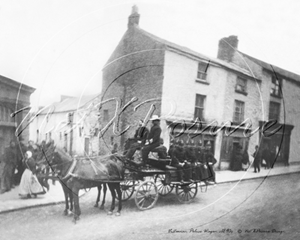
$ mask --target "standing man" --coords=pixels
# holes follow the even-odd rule
[[[16,150],[15,143],[12,139],[10,142],[10,146],[7,148],[5,150],[3,161],[4,162],[3,171],[1,178],[1,191],[0,193],[3,193],[7,191],[10,191],[13,186],[14,182],[14,173],[17,166],[17,154]]]
[[[259,149],[258,145],[255,146],[255,151],[252,155],[254,158],[254,171],[256,174],[257,170],[259,174],[260,171],[260,164],[262,159],[261,158],[261,151]]]
[[[218,161],[214,158],[214,156],[211,150],[211,143],[212,142],[208,141],[205,147],[204,154],[203,153],[204,160],[207,164],[209,175],[209,179],[207,180],[212,180],[215,185],[216,183],[216,177],[215,172],[213,168],[214,164]]]
[[[142,150],[142,155],[143,163],[147,163],[148,161],[148,155],[150,152],[150,151],[154,149],[160,145],[160,135],[162,131],[159,125],[160,124],[160,120],[158,116],[154,114],[150,120],[151,122],[152,120],[152,126],[148,135],[145,145]]]

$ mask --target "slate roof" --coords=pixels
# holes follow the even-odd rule
[[[82,108],[87,105],[95,99],[100,97],[100,94],[93,94],[95,95],[90,95],[79,97],[72,97],[64,99],[63,101],[54,103],[47,107],[42,110],[39,114],[39,115],[43,114],[47,114],[49,111],[49,109],[51,109],[50,112],[53,113],[59,113],[76,111]]]
[[[146,36],[150,37],[153,40],[166,46],[170,50],[174,49],[183,53],[189,55],[208,61],[210,61],[210,63],[222,66],[232,70],[240,72],[251,77],[255,77],[251,74],[251,72],[245,69],[240,67],[236,64],[227,62],[217,58],[213,58],[199,53],[186,47],[170,42],[164,39],[158,37],[142,29],[135,25],[135,29]]]
[[[272,65],[261,60],[255,58],[239,51],[239,53],[243,55],[245,57],[261,66],[263,68],[270,71],[280,75],[283,77],[289,78],[291,80],[295,80],[299,82],[300,82],[300,75],[298,75],[294,73],[283,69],[274,65]]]

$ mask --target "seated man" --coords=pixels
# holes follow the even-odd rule
[[[145,142],[147,138],[149,131],[144,124],[143,120],[139,120],[139,126],[135,133],[134,138],[130,140],[133,140],[133,144],[132,142],[131,145],[128,150],[125,154],[126,157],[130,159],[131,159],[136,151],[137,150],[142,148],[145,144]]]
[[[184,158],[182,157],[184,156],[180,157],[182,155],[182,151],[179,150],[179,144],[177,142],[175,143],[172,141],[171,140],[170,147],[168,153],[168,154],[171,158],[171,166],[175,167],[177,168],[178,180],[179,181],[183,181],[183,169],[184,163],[180,160],[178,160]]]
[[[185,153],[186,158],[189,164],[191,176],[190,177],[194,180],[200,180],[200,166],[197,162],[197,156],[195,144],[193,140],[191,140],[187,145]]]
[[[142,155],[143,163],[148,163],[148,155],[150,152],[151,151],[160,145],[160,135],[162,130],[161,129],[159,125],[160,121],[159,117],[157,115],[153,115],[150,121],[152,121],[152,126],[148,135],[145,145],[142,149]]]
[[[158,154],[158,158],[161,159],[166,159],[167,157],[167,148],[163,145],[164,143],[164,141],[161,137],[160,139],[160,146],[159,146],[151,151],[152,152],[156,152]]]
[[[208,169],[207,164],[204,160],[203,153],[204,155],[204,149],[202,147],[200,142],[199,141],[195,147],[196,155],[196,165],[199,166],[199,172],[198,172],[200,180],[203,181],[207,181],[207,180],[209,177]]]

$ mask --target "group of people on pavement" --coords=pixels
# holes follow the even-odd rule
[[[274,167],[271,165],[271,153],[269,149],[268,145],[265,145],[265,146],[262,151],[257,144],[255,147],[255,151],[252,155],[254,158],[254,171],[255,173],[260,172],[260,166],[264,166],[266,170],[267,169],[272,168]]]
[[[178,181],[204,180],[207,181],[209,180],[216,184],[215,171],[214,173],[213,165],[217,162],[211,150],[211,143],[208,141],[204,149],[199,142],[198,145],[192,140],[186,145],[184,141],[179,139],[171,141],[169,150],[167,153],[167,148],[163,144],[163,140],[160,136],[161,132],[160,123],[160,119],[157,115],[153,115],[149,120],[153,123],[149,131],[142,119],[139,122],[139,126],[134,135],[134,138],[129,139],[129,146],[125,147],[125,156],[131,160],[136,150],[141,150],[142,160],[143,165],[148,163],[148,154],[151,152],[157,152],[159,159],[171,158],[171,165],[177,168],[178,172]]]
[[[244,151],[241,145],[238,145],[233,151],[230,164],[230,170],[235,171],[239,171],[243,170],[245,171],[249,168],[250,164],[249,155],[246,149]],[[257,146],[256,144],[254,153],[252,155],[254,159],[253,161],[254,171],[255,173],[260,172],[260,167],[264,165],[265,169],[268,169],[273,166],[271,166],[271,154],[268,145],[267,145],[262,149],[260,149],[258,145]]]
[[[22,197],[29,198],[36,195],[46,193],[43,187],[40,183],[40,179],[37,178],[37,162],[42,159],[45,151],[50,148],[54,144],[52,140],[46,144],[45,140],[39,145],[34,143],[33,141],[29,141],[27,147],[21,140],[18,145],[18,147],[14,140],[11,140],[9,147],[5,149],[4,154],[0,158],[0,193],[2,194],[9,191],[14,187],[19,185],[19,195]],[[49,185],[47,186],[48,182],[43,185],[49,190]],[[44,151],[43,153],[42,148]]]

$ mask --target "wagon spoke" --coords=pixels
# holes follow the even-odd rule
[[[145,201],[145,198],[142,198],[138,203],[139,206],[141,203]]]

